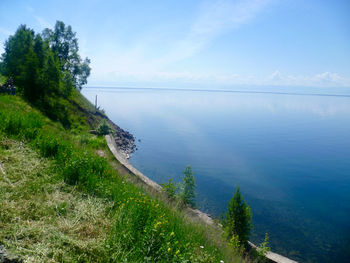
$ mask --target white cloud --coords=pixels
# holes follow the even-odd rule
[[[280,72],[277,70],[271,74],[271,75],[267,78],[273,81],[277,81],[281,80],[282,77],[281,76]]]
[[[313,75],[286,75],[282,74],[277,70],[276,70],[264,80],[260,80],[260,84],[272,85],[293,86],[303,86],[334,87],[350,87],[350,79],[345,78],[336,73],[329,72],[325,72]]]
[[[46,19],[41,16],[36,15],[36,10],[31,6],[27,5],[26,7],[25,5],[25,9],[30,13],[40,26],[40,27],[44,29],[45,28],[52,28],[51,22],[50,24]]]
[[[268,0],[238,1],[219,0],[217,1],[209,1],[205,2],[202,6],[197,20],[192,27],[191,36],[201,39],[210,39],[215,36],[226,31],[231,29],[236,28],[248,22],[254,18],[266,5],[269,1]]]
[[[187,71],[168,71],[166,68],[177,62],[187,59],[195,55],[202,50],[212,41],[217,37],[228,32],[236,29],[254,20],[258,15],[264,11],[267,6],[272,0],[233,1],[225,0],[205,1],[199,8],[193,23],[188,25],[188,31],[182,39],[172,40],[173,44],[169,46],[157,57],[148,57],[148,51],[153,49],[154,41],[159,42],[165,41],[162,39],[155,39],[156,35],[150,34],[152,39],[139,39],[134,46],[127,47],[126,51],[114,44],[107,44],[96,53],[95,56],[91,56],[93,69],[91,78],[94,83],[98,83],[99,80],[111,83],[126,82],[132,82],[163,83],[166,85],[171,82],[184,83],[206,84],[231,85],[270,85],[293,86],[346,86],[350,87],[350,80],[343,78],[337,73],[326,72],[313,75],[292,75],[284,74],[277,70],[265,77],[260,77],[252,75],[239,75],[234,72],[228,74],[200,73],[194,69],[191,72]]]
[[[315,80],[322,82],[327,82],[325,83],[334,82],[340,82],[344,80],[343,78],[338,75],[340,74],[328,72],[325,72],[320,74],[315,75]]]
[[[38,23],[43,29],[48,28],[52,28],[53,26],[46,20],[42,17],[40,16],[34,15],[35,20],[38,22]]]
[[[229,31],[238,28],[254,19],[264,8],[271,0],[257,0],[247,1],[241,0],[237,1],[221,0],[217,0],[215,1],[207,1],[202,4],[200,8],[195,22],[191,25],[187,36],[183,39],[176,41],[173,47],[168,54],[158,61],[162,63],[169,63],[183,60],[194,55],[200,51],[216,37]]]
[[[264,8],[271,0],[256,0],[248,1],[240,0],[236,1],[224,0],[217,0],[215,1],[205,1],[199,8],[193,23],[188,25],[188,31],[182,39],[172,40],[172,43],[161,56],[155,57],[147,58],[147,51],[153,49],[153,41],[163,42],[163,39],[155,40],[152,34],[152,40],[146,39],[139,40],[136,45],[121,53],[110,51],[118,49],[114,46],[108,47],[108,57],[103,50],[107,49],[101,49],[100,53],[96,56],[92,58],[93,67],[92,78],[105,80],[106,76],[122,78],[132,77],[133,79],[164,80],[182,79],[185,81],[196,81],[212,79],[222,82],[235,80],[239,79],[237,75],[233,74],[217,76],[208,76],[204,74],[200,74],[187,72],[165,72],[164,69],[176,62],[184,60],[193,56],[202,50],[212,41],[220,35],[226,33],[243,25],[253,20]]]

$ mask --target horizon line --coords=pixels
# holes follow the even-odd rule
[[[197,89],[189,88],[170,88],[158,87],[160,88],[152,87],[146,87],[142,88],[138,87],[114,87],[94,86],[96,87],[90,86],[86,86],[88,87],[83,87],[83,89],[96,89],[100,88],[105,89],[116,90],[120,89],[125,90],[149,90],[170,91],[174,91],[197,92],[219,92],[234,93],[257,94],[271,94],[282,95],[305,96],[317,96],[340,97],[350,97],[350,94],[341,94],[321,93],[312,93],[292,92],[270,91],[259,91],[251,90],[253,91],[241,90],[216,89],[205,89],[201,88]],[[346,87],[341,87],[344,88],[348,88]],[[311,87],[314,88],[316,87]]]

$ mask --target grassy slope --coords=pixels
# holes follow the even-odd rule
[[[60,124],[49,120],[18,97],[0,95],[0,160],[6,174],[0,173],[0,244],[4,244],[11,252],[19,255],[28,262],[208,262],[241,262],[242,258],[225,245],[214,229],[184,219],[182,213],[168,205],[163,201],[147,193],[144,189],[131,183],[128,175],[121,175],[122,170],[117,162],[111,158],[103,139],[89,134],[87,120],[94,126],[99,120],[97,116],[90,115],[94,108],[78,93],[73,99],[77,104],[70,102],[69,116],[75,124],[69,131],[63,129]]]
[[[105,252],[104,245],[108,231],[111,229],[110,210],[112,203],[99,198],[84,195],[73,187],[66,184],[52,169],[53,161],[42,157],[26,145],[17,141],[2,137],[0,143],[0,161],[6,174],[0,173],[0,189],[1,193],[0,206],[1,214],[0,219],[0,240],[12,253],[29,262],[43,262],[58,261],[71,262],[78,258],[96,261]]]

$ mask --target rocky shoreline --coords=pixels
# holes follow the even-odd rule
[[[134,135],[129,132],[122,129],[105,115],[98,111],[96,111],[95,115],[99,115],[102,119],[105,119],[112,129],[112,135],[114,139],[116,145],[121,154],[128,160],[129,156],[137,150],[135,142],[135,138]]]
[[[114,131],[113,134],[114,140],[118,148],[123,155],[127,158],[136,150],[135,138],[132,134],[127,131],[124,130],[117,125],[111,121],[109,119],[109,123]]]

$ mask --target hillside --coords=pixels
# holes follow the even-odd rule
[[[2,197],[0,201],[0,242],[9,254],[20,257],[24,262],[223,262],[245,262],[241,254],[227,245],[215,227],[209,227],[198,222],[190,222],[181,211],[172,205],[163,196],[151,194],[126,173],[109,152],[104,138],[89,133],[90,129],[95,127],[106,115],[94,113],[94,107],[78,93],[72,97],[73,102],[68,112],[73,125],[67,130],[59,123],[51,120],[17,96],[0,95],[0,159],[2,170],[0,174],[0,191]]]

